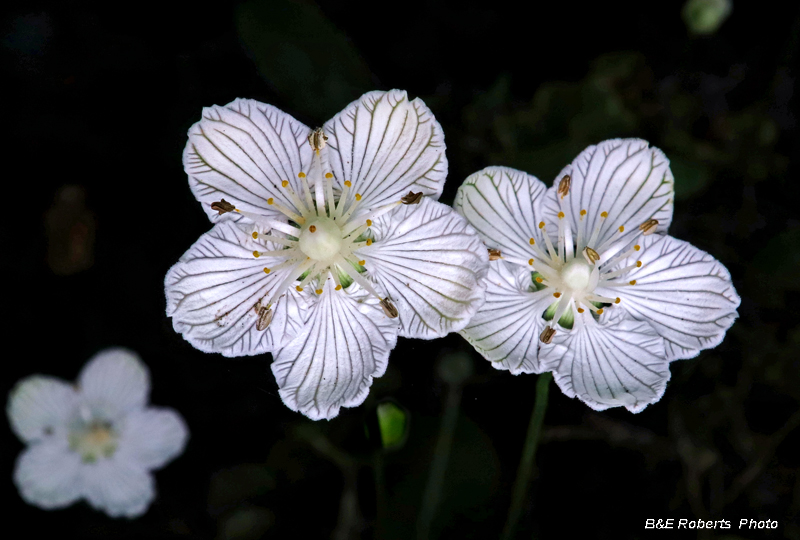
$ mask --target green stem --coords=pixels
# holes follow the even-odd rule
[[[538,376],[536,385],[535,402],[530,421],[517,475],[514,484],[511,504],[502,536],[502,540],[512,540],[528,489],[536,452],[541,435],[542,427],[547,405],[549,384],[552,379],[552,373],[546,372]]]
[[[442,419],[438,438],[435,446],[433,459],[431,465],[426,488],[424,493],[417,524],[417,540],[428,540],[433,520],[440,501],[448,462],[451,450],[457,422],[461,397],[461,387],[457,384],[451,384],[448,390],[445,409]]]

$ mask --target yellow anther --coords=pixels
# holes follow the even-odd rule
[[[323,293],[323,289],[316,289],[316,294],[321,295]]]
[[[325,174],[325,178],[328,179],[332,178],[333,176],[334,175],[330,172],[329,172]]]
[[[281,185],[285,188],[289,185],[289,181],[287,180],[282,180]]]
[[[553,295],[555,298],[559,298],[561,297],[561,293],[560,292],[557,292],[553,293]]]
[[[529,243],[530,245],[534,245],[535,243],[535,242],[534,238],[530,238]]]
[[[540,341],[546,344],[551,343],[554,335],[555,335],[556,331],[553,327],[547,326],[540,335]]]
[[[642,266],[642,261],[637,261],[636,264],[637,268],[641,268]]]
[[[532,266],[534,263],[534,259],[532,258],[528,260],[528,264]]]
[[[262,270],[267,274],[268,274],[272,271],[267,267],[266,267]]]
[[[274,199],[272,198],[268,198],[267,201],[268,204],[270,205],[274,204]]]
[[[536,281],[539,283],[542,283],[543,282],[543,278],[541,277],[536,277]]]
[[[255,230],[252,234],[252,238],[255,239],[259,238],[258,237],[258,234]]]
[[[634,245],[633,249],[636,251],[638,251],[642,248],[638,245]]]
[[[351,187],[352,185],[352,183],[348,180],[347,179],[344,183],[345,186],[347,187]]]
[[[357,193],[356,192],[355,199],[358,201],[360,201],[362,197],[361,194]]]
[[[538,225],[539,228],[542,229],[545,227],[545,222],[543,221],[541,221]]]
[[[373,243],[372,239],[368,238],[366,241],[366,245],[369,246]]]
[[[316,227],[315,225],[311,225],[309,228],[309,232],[314,233],[316,231]]]
[[[569,192],[571,181],[570,175],[565,175],[560,181],[558,187],[557,192],[561,197],[562,200]]]
[[[299,286],[296,286],[297,293],[298,292],[303,292],[303,288]]]
[[[619,228],[619,232],[622,233],[623,233],[625,228],[623,227],[625,226],[620,226]]]
[[[597,314],[600,315],[602,314],[604,310],[601,308],[600,307],[597,311]]]
[[[639,228],[644,235],[649,235],[654,233],[659,223],[656,219],[649,219],[640,225]]]
[[[260,257],[260,255],[259,251],[253,251],[253,256],[256,258]]]
[[[565,216],[564,212],[562,211],[561,210],[558,214],[558,218],[561,219],[563,219]]]
[[[597,252],[597,251],[592,248],[587,246],[584,250],[584,254],[585,253],[587,258],[593,263],[594,263],[600,260],[600,256]]]
[[[360,266],[364,266],[366,261],[364,260],[360,260],[362,261],[358,261],[358,263]]]
[[[608,213],[606,211],[602,211],[604,212],[601,212],[601,216],[602,218],[606,218],[608,217]]]
[[[615,304],[619,304],[621,301],[622,300],[618,297],[617,297],[614,302]]]
[[[635,285],[636,284],[636,280],[632,280],[628,283],[631,285]]]
[[[578,313],[584,313],[585,310],[584,309],[579,307],[578,310],[577,308]]]
[[[372,221],[368,219],[366,220],[366,224],[368,227],[372,226]]]
[[[300,172],[298,175],[299,178],[305,178],[306,176],[307,175],[303,172]]]
[[[580,212],[580,216],[582,217],[586,215],[587,213],[588,212],[584,209],[583,208]]]
[[[335,290],[337,291],[341,290],[342,286],[340,285],[336,285]]]

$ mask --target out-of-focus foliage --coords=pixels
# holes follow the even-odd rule
[[[681,13],[685,23],[691,32],[698,34],[711,34],[715,32],[730,15],[732,8],[732,0],[687,0],[683,8]]]
[[[393,449],[401,446],[407,434],[408,420],[408,415],[405,410],[392,402],[386,402],[378,405],[376,410],[380,431],[382,444],[384,449]]]
[[[239,6],[235,15],[239,35],[262,76],[294,109],[322,122],[343,108],[348,103],[374,87],[369,69],[345,35],[323,15],[318,6],[309,0],[252,0]]]

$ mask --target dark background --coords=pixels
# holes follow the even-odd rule
[[[665,396],[636,416],[619,409],[598,413],[563,395],[553,383],[537,465],[516,538],[647,538],[670,533],[644,530],[645,518],[727,519],[735,523],[727,538],[800,538],[800,360],[800,240],[796,79],[800,30],[800,10],[790,2],[735,1],[731,17],[711,36],[692,35],[681,16],[682,2],[530,2],[531,6],[475,1],[406,3],[273,1],[229,2],[91,2],[4,1],[0,24],[2,102],[3,226],[3,395],[19,379],[36,372],[74,379],[85,361],[106,346],[124,346],[137,351],[152,370],[152,403],[180,410],[193,433],[185,454],[156,474],[159,496],[145,516],[133,521],[111,519],[82,503],[53,513],[24,505],[11,481],[14,460],[23,447],[7,427],[1,432],[0,465],[4,523],[33,537],[338,538],[413,539],[442,418],[455,418],[452,449],[429,538],[497,539],[503,527],[534,397],[535,376],[495,371],[457,335],[431,342],[400,339],[385,376],[375,382],[366,403],[329,422],[312,422],[282,405],[267,357],[229,359],[196,351],[173,331],[164,311],[163,277],[170,266],[210,225],[190,192],[180,159],[189,126],[199,120],[202,107],[247,97],[276,105],[313,128],[369,89],[401,88],[427,102],[445,131],[450,171],[442,202],[450,203],[463,178],[488,164],[507,165],[531,172],[547,182],[586,145],[611,137],[640,136],[667,152],[676,180],[675,217],[669,233],[709,252],[726,265],[742,298],[740,317],[719,347],[675,364]],[[374,410],[383,399],[393,399],[408,413],[408,436],[400,450],[382,450]],[[778,520],[778,530],[759,533],[734,530],[740,518]],[[468,363],[473,374],[458,384],[441,375],[460,360]]]

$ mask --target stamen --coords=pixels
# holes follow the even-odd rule
[[[291,256],[299,254],[298,250],[294,248],[290,248],[288,249],[284,249],[261,251],[255,251],[253,252],[256,257],[260,256],[277,257],[285,258]],[[256,253],[259,255],[255,255]]]
[[[498,249],[488,249],[489,259],[490,261],[494,261],[502,258],[501,251]]]
[[[608,268],[613,267],[618,263],[627,258],[641,249],[640,245],[634,245],[631,249],[619,255],[613,259],[603,264]]]
[[[590,301],[604,303],[618,303],[615,298],[611,298],[603,296],[592,294],[587,294],[584,298]]]
[[[218,215],[221,215],[225,213],[234,211],[235,207],[230,203],[221,198],[221,201],[211,203],[211,207],[213,211],[218,211]]]
[[[540,341],[545,344],[550,344],[556,332],[557,331],[553,328],[547,325],[540,335]]]
[[[355,193],[355,200],[348,210],[341,216],[341,221],[346,223],[354,211],[361,201],[362,197],[359,193]]]
[[[414,193],[413,191],[409,191],[409,193],[401,198],[401,202],[406,205],[419,204],[423,196],[423,192]]]
[[[333,180],[332,182],[333,174],[329,172],[325,174],[325,179],[326,195],[328,198],[328,215],[332,217],[334,213],[335,209],[335,205],[333,189]]]
[[[559,258],[547,233],[545,226],[545,222],[543,221],[539,223],[539,227],[542,231],[543,236],[551,259],[555,260]]]
[[[640,225],[639,228],[645,236],[649,235],[654,233],[659,223],[656,219],[649,219]]]
[[[306,284],[319,274],[318,265],[314,264],[307,272],[306,276],[296,287],[297,292],[302,292]]]
[[[608,216],[607,212],[603,211],[600,215],[601,219],[598,220],[595,226],[592,234],[589,241],[587,242],[587,246],[595,244],[596,241],[599,234],[600,229],[604,221]]]
[[[563,295],[559,292],[555,292],[554,294],[553,292],[553,296],[556,298],[559,298]]]
[[[251,212],[241,210],[235,207],[234,211],[256,223],[260,224],[266,228],[280,231],[293,236],[297,236],[299,232],[298,228],[292,226],[286,223],[283,223],[273,219]]]
[[[259,331],[264,331],[269,325],[272,322],[274,314],[273,310],[269,307],[262,306],[258,310],[258,318],[256,324],[256,329]]]
[[[381,300],[380,304],[386,316],[390,318],[398,318],[399,313],[395,306],[391,302],[388,298],[386,298]]]
[[[336,263],[339,267],[357,283],[371,294],[380,300],[383,300],[374,288],[371,283],[364,278],[346,259],[341,256],[337,256]]]
[[[324,133],[323,128],[315,128],[308,136],[308,141],[314,151],[319,155],[320,150],[324,148],[328,139],[328,138]]]
[[[268,235],[261,235],[258,237],[262,240],[266,240],[286,246],[291,248],[297,246],[298,242],[281,237],[276,236],[267,234]]]
[[[272,290],[270,297],[266,304],[270,306],[280,297],[297,278],[314,265],[314,262],[308,258],[299,264],[297,264],[297,259],[290,262],[297,265],[291,270],[280,284]],[[278,267],[273,268],[275,271]],[[286,261],[288,264],[290,261]]]
[[[345,179],[343,189],[338,202],[335,209],[334,216],[334,220],[339,220],[342,215],[343,209],[347,201],[350,189],[352,185],[351,181]]]
[[[257,231],[253,231],[252,235],[251,235],[254,240],[258,239],[258,233]]]
[[[275,202],[273,198],[266,199],[268,204],[289,218],[300,224],[304,224],[306,220],[301,216],[280,204]]]
[[[553,318],[550,322],[550,326],[554,327],[564,314],[570,306],[572,299],[570,296],[565,296],[560,300]]]
[[[587,246],[583,251],[584,256],[589,263],[594,264],[600,260],[600,255],[593,249]]]
[[[391,211],[401,204],[403,204],[399,201],[388,204],[378,208],[369,214],[366,218],[367,227],[372,227],[372,220],[376,219],[381,216]],[[348,223],[343,229],[343,235],[349,235],[352,230],[356,228],[356,222]],[[351,214],[352,206],[346,216],[347,218]]]
[[[301,180],[301,184],[303,189],[303,193],[307,208],[309,209],[309,213],[314,212],[314,204],[307,178],[306,174],[303,172],[299,172],[298,176]]]
[[[566,175],[560,180],[557,192],[560,196],[562,200],[569,193],[571,182],[571,175]]]
[[[607,280],[624,274],[636,268],[641,268],[642,262],[637,260],[636,263],[620,269],[613,272],[608,273],[601,276],[601,280]]]

